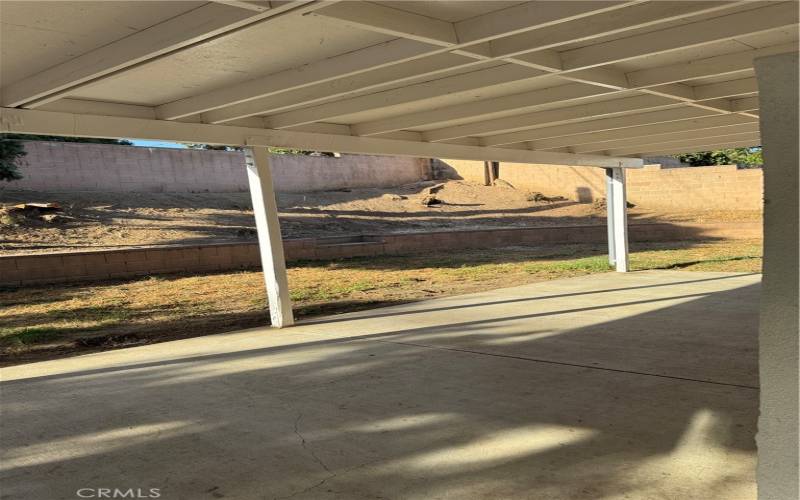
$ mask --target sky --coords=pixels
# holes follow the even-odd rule
[[[187,147],[183,144],[163,141],[151,140],[146,140],[130,139],[134,146],[149,147],[175,148],[182,149]]]

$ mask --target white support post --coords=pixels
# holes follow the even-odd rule
[[[614,194],[613,189],[613,169],[609,168],[605,168],[605,174],[607,221],[608,261],[610,266],[615,266],[616,262],[615,255],[615,244],[614,221],[614,207],[613,198]]]
[[[800,271],[798,263],[800,259],[799,239],[800,177],[798,169],[798,85],[798,53],[794,52],[755,59],[755,69],[759,84],[761,138],[764,160],[764,255],[760,306],[759,351],[760,409],[757,438],[758,456],[757,484],[759,500],[800,499],[800,418],[798,414],[800,387]]]
[[[609,263],[615,266],[617,272],[627,272],[629,268],[627,218],[627,205],[625,179],[625,172],[623,168],[606,168],[606,195],[608,230]]]
[[[281,233],[270,165],[269,155],[265,147],[247,147],[245,151],[246,166],[258,236],[260,254],[267,293],[272,327],[280,328],[290,326],[294,323],[291,300],[290,300]]]

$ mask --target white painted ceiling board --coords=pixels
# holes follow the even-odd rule
[[[177,15],[187,12],[204,4],[205,2],[182,1],[162,2],[148,2],[147,8],[142,8],[142,2],[132,1],[96,2],[64,1],[1,1],[0,6],[0,85],[7,85],[99,47],[120,39]]]
[[[75,92],[70,97],[149,105],[158,105],[295,67],[390,40],[392,37],[360,30],[355,30],[316,16],[294,16],[286,15],[269,20],[149,63]]]
[[[668,28],[690,24],[696,22],[712,19],[721,16],[755,9],[766,6],[770,2],[756,2],[738,3],[730,2],[730,5],[726,5],[722,10],[692,15],[683,18],[665,22],[652,26],[648,26],[606,36],[598,37],[591,40],[562,45],[558,47],[559,51],[569,50],[593,45],[599,43],[622,39],[637,35],[656,32]],[[658,2],[671,1],[669,0],[653,0]],[[607,15],[614,16],[616,12],[612,12]],[[564,28],[569,28],[567,23]],[[675,3],[686,3],[684,2],[672,2]],[[699,0],[689,0],[690,2]]]
[[[376,109],[337,117],[336,122],[350,124],[375,120],[422,111],[487,99],[500,96],[513,94],[556,86],[565,83],[553,76],[545,75],[526,80],[502,84],[464,92],[451,93],[446,95],[405,104]]]
[[[620,8],[623,2],[548,2],[536,3],[477,1],[378,1],[387,8],[344,9],[358,19],[312,12],[324,4],[292,0],[290,11],[272,10],[277,15],[223,35],[204,39],[212,31],[201,24],[199,33],[182,47],[165,44],[144,62],[133,54],[116,69],[86,79],[95,83],[72,91],[71,100],[58,101],[64,89],[76,88],[47,80],[48,72],[36,75],[41,83],[37,96],[48,96],[65,116],[33,115],[29,119],[48,128],[49,120],[63,120],[64,131],[78,123],[104,124],[107,117],[154,116],[164,120],[141,126],[168,134],[203,133],[241,140],[241,133],[260,135],[293,144],[292,130],[316,144],[340,145],[374,152],[383,147],[430,153],[450,139],[467,148],[495,144],[508,148],[536,138],[504,132],[562,123],[571,125],[540,133],[592,133],[587,122],[625,113],[625,117],[596,126],[645,126],[655,120],[739,111],[752,118],[757,102],[752,96],[754,86],[735,80],[752,79],[752,57],[794,49],[787,42],[797,41],[797,24],[787,27],[795,5],[760,2],[690,2],[632,3]],[[97,44],[117,40],[163,20],[164,13],[204,4],[152,2],[11,4],[12,17],[3,17],[4,81],[12,81],[95,49]],[[662,107],[666,106],[685,106],[686,112],[639,118],[635,125],[625,125],[629,113]],[[449,34],[449,23],[465,21],[457,35],[495,41],[462,48]],[[493,59],[499,53],[519,53],[527,43],[557,48],[507,60]],[[725,8],[672,21],[676,14],[721,6]],[[540,6],[546,22],[554,24],[535,35]],[[659,88],[642,91],[622,91],[630,82]],[[80,38],[74,49],[66,45],[85,25],[88,39]],[[548,74],[562,67],[580,69],[574,76]],[[31,99],[3,101],[32,108],[38,104]],[[558,45],[583,36],[572,25],[597,38]],[[108,16],[132,11],[130,24]],[[31,62],[19,47],[39,51]],[[731,109],[728,96],[746,97]],[[103,5],[104,9],[80,11],[81,5]],[[100,116],[81,121],[69,113]],[[604,93],[587,96],[581,85]],[[693,95],[691,86],[713,85]],[[256,131],[236,132],[232,126],[252,127]],[[693,22],[706,22],[707,30],[694,29]],[[399,147],[386,139],[416,143]],[[36,23],[49,31],[37,38]],[[162,121],[181,115],[183,124]],[[682,104],[699,96],[710,101]],[[123,123],[111,122],[117,131],[126,129]],[[53,16],[37,6],[52,6]],[[649,22],[647,27],[618,31]],[[202,122],[224,125],[208,129]],[[587,17],[580,20],[563,21],[577,15]],[[127,43],[134,46],[146,33]],[[62,31],[55,16],[64,18]],[[629,96],[625,102],[605,104]],[[267,127],[290,130],[277,133]],[[139,104],[135,108],[114,103]],[[85,57],[69,64],[79,66]]]
[[[639,95],[639,93],[634,91],[621,91],[573,100],[565,102],[548,103],[532,107],[528,107],[481,116],[463,119],[438,122],[424,126],[409,129],[422,132],[426,131],[472,123],[478,123],[486,120],[519,115],[539,111],[551,110],[592,103],[606,101]],[[489,135],[491,134],[476,134],[476,136]]]
[[[659,54],[649,55],[648,56],[616,63],[604,67],[617,69],[626,72],[641,70],[665,66],[681,62],[727,54],[745,51],[752,48],[734,40],[728,40],[706,44],[701,46],[685,48]]]
[[[429,1],[399,0],[401,1],[394,1],[382,2],[382,4],[401,10],[449,22],[456,22],[504,9],[522,3],[521,1],[507,1],[501,0],[486,2],[451,0],[441,0],[433,2]]]

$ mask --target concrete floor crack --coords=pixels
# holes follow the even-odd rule
[[[304,437],[299,430],[299,424],[303,416],[302,412],[300,412],[295,420],[293,432],[297,435],[301,442],[301,445],[318,464],[327,472],[332,473],[328,466],[317,456],[313,449],[308,446],[308,443]]]
[[[459,348],[417,343],[415,342],[404,342],[392,340],[378,339],[369,339],[368,342],[375,342],[418,347],[477,355],[513,359],[530,362],[539,363],[543,363],[605,371],[677,380],[689,382],[735,387],[744,389],[759,390],[758,386],[747,385],[720,381],[698,379],[685,377],[631,370],[589,365],[544,359],[533,358],[529,357]]]
[[[318,482],[308,487],[285,496],[279,497],[274,497],[274,500],[283,500],[297,496],[310,491],[321,486],[330,479],[337,475],[334,473],[324,478]]]

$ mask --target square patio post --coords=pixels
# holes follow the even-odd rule
[[[629,267],[628,248],[627,205],[625,179],[625,172],[623,168],[606,168],[606,193],[608,240],[608,253],[609,263],[615,266],[617,272],[627,272]]]
[[[755,66],[759,90],[760,128],[764,160],[764,251],[760,319],[759,347],[760,411],[757,439],[758,449],[758,496],[760,500],[800,499],[800,442],[798,412],[800,385],[799,298],[798,239],[799,197],[798,154],[798,53],[787,53],[756,59]]]
[[[284,254],[275,196],[269,155],[266,148],[258,147],[246,147],[245,152],[246,166],[258,237],[260,255],[266,287],[272,327],[280,328],[294,324],[291,301],[289,293]]]

